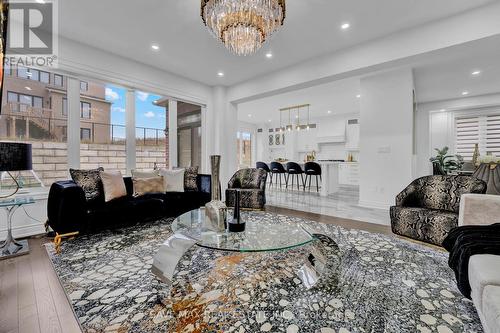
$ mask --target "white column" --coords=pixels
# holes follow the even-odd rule
[[[67,128],[67,148],[68,168],[80,168],[80,92],[80,80],[73,77],[67,77],[67,103],[68,107]]]
[[[168,137],[169,143],[169,168],[172,169],[178,166],[178,144],[177,139],[178,141],[177,132],[177,101],[175,100],[169,99],[168,104],[168,127],[169,133]]]
[[[127,175],[131,176],[131,170],[136,169],[136,130],[135,119],[136,115],[135,108],[135,90],[128,90],[126,94],[125,116],[126,118],[126,165]]]
[[[210,147],[209,146],[210,141],[207,135],[209,131],[207,127],[208,125],[207,111],[207,107],[203,106],[201,108],[201,146],[202,144],[201,151],[201,164],[200,168],[202,173],[206,174],[210,173],[209,158]]]
[[[360,195],[359,204],[366,207],[387,208],[394,203],[395,196],[411,182],[412,178],[413,118],[413,77],[411,69],[400,69],[361,78],[360,123]]]

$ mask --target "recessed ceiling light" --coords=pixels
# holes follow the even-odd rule
[[[252,116],[252,114],[248,114],[248,117],[251,118]]]
[[[445,109],[440,109],[440,112],[445,112],[447,110]]]
[[[158,44],[152,44],[151,47],[154,51],[158,51],[160,48]]]
[[[330,110],[328,110],[327,113],[330,114],[333,112]]]
[[[462,94],[464,96],[469,94],[469,92],[467,91],[463,91]]]
[[[361,95],[359,94],[355,96],[357,97],[355,98],[361,98]]]
[[[270,52],[268,52],[268,54],[267,52],[265,56],[268,58],[272,58],[273,56],[274,55]]]
[[[216,74],[220,77],[224,77],[224,73],[223,72],[219,72]]]
[[[26,86],[25,89],[30,91],[33,89],[30,87]]]
[[[343,23],[341,26],[341,29],[344,30],[348,29],[350,27],[350,23],[346,22],[347,23]]]
[[[36,0],[36,2],[41,4],[45,4],[45,0]]]
[[[268,122],[272,122],[272,119],[269,119]]]
[[[476,76],[482,73],[481,72],[480,70],[476,70],[471,73],[473,76]]]

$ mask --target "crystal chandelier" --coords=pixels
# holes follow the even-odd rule
[[[256,52],[269,37],[283,24],[285,17],[285,0],[201,0],[201,14],[203,21],[213,35],[221,41],[232,52],[237,55],[249,55]]]

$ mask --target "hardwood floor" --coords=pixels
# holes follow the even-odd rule
[[[0,261],[0,333],[20,332],[18,333],[31,333],[62,332],[66,333],[81,332],[78,322],[73,314],[72,309],[63,289],[56,275],[46,252],[42,245],[50,240],[45,237],[29,238],[30,254]],[[352,220],[276,207],[268,206],[267,211],[291,216],[295,216],[310,220],[338,225],[350,229],[359,229],[377,233],[392,234],[390,228],[386,226]]]
[[[49,241],[45,237],[29,239],[30,254],[0,261],[0,333],[7,333],[14,332],[31,333],[62,332],[66,333],[81,332],[78,322],[73,314],[72,309],[53,269],[47,254],[42,244]]]

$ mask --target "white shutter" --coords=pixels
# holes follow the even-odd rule
[[[461,116],[455,117],[455,134],[456,154],[463,156],[465,160],[471,160],[475,148],[475,144],[479,144],[479,151],[482,156],[490,154],[500,157],[500,113],[492,114],[491,112],[487,114]]]
[[[456,118],[456,153],[462,156],[466,160],[471,160],[474,152],[475,144],[479,143],[480,135],[479,137],[480,129],[480,121],[479,117],[474,117],[469,116],[465,117],[460,117]]]
[[[490,153],[500,158],[500,114],[496,115],[490,115],[486,117],[486,145],[485,149],[487,153]]]

